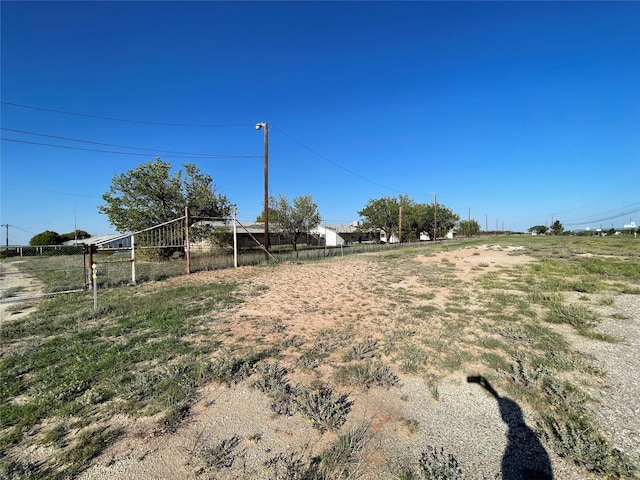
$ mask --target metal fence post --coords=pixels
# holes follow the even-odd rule
[[[92,271],[94,263],[93,256],[95,248],[95,245],[91,244],[89,245],[88,246],[88,258],[87,263],[89,268],[87,270]],[[91,279],[86,279],[88,284],[89,288],[93,288],[93,283]]]
[[[190,259],[191,261],[190,253],[190,249],[189,228],[189,224],[188,207],[185,207],[185,237],[186,271],[187,274],[190,274]]]
[[[97,265],[94,263],[92,263],[92,274],[93,296],[93,308],[94,314],[97,310]]]
[[[234,207],[233,214],[233,237],[234,259],[234,268],[238,268],[238,259],[237,238],[236,211]]]
[[[135,236],[132,232],[131,237],[131,266],[132,284],[136,286],[136,267],[135,246]]]

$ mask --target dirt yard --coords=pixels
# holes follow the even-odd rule
[[[211,338],[222,342],[229,353],[281,345],[278,361],[288,369],[288,380],[308,384],[318,381],[332,383],[335,371],[351,345],[368,338],[376,342],[378,354],[401,379],[397,386],[364,388],[354,386],[344,389],[354,403],[341,432],[363,425],[367,428],[366,446],[360,460],[357,479],[400,478],[394,466],[406,462],[415,464],[428,446],[440,448],[456,457],[467,479],[516,479],[505,472],[504,458],[509,447],[509,425],[502,420],[499,402],[476,384],[467,382],[467,376],[488,373],[479,359],[478,332],[483,318],[456,320],[455,305],[463,301],[465,310],[474,313],[478,300],[469,288],[470,281],[492,273],[506,275],[533,260],[512,247],[494,248],[472,248],[386,262],[367,255],[339,258],[318,262],[207,272],[169,281],[173,283],[236,280],[246,300],[230,310],[210,315]],[[160,433],[155,418],[114,416],[111,426],[124,428],[126,435],[94,461],[80,479],[105,479],[276,478],[265,462],[277,455],[309,458],[326,449],[336,437],[336,432],[320,433],[303,415],[276,415],[270,407],[271,399],[245,382],[230,386],[213,384],[203,390],[190,415],[175,433]],[[623,448],[632,449],[640,426],[637,407],[616,419],[616,409],[605,410],[607,428],[613,430],[620,421],[627,425],[615,440]],[[202,449],[236,437],[230,464],[213,471],[203,468]],[[557,456],[545,445],[555,479],[577,480],[587,478],[586,473]],[[626,343],[607,344],[606,355],[631,355],[638,364],[638,337]],[[603,401],[618,394],[605,385],[619,385],[627,376],[608,368],[606,383],[597,393]],[[309,368],[302,367],[300,352],[316,352],[318,361]],[[527,405],[521,405],[528,426],[534,428],[532,414]],[[403,334],[417,349],[403,349],[394,339],[404,339]],[[614,321],[609,315],[601,327],[615,329]],[[589,342],[570,336],[580,348],[588,348]],[[595,349],[591,350],[595,364],[604,362]],[[427,312],[423,321],[414,320],[417,311]],[[637,313],[632,320],[636,333],[640,322]],[[411,367],[416,364],[427,365],[413,371]]]

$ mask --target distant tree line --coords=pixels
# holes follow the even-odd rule
[[[83,230],[76,230],[69,233],[59,234],[55,231],[47,230],[33,236],[29,241],[29,245],[34,246],[61,245],[68,241],[85,239],[91,236],[89,233]]]
[[[388,196],[376,199],[370,199],[363,209],[358,212],[363,221],[361,230],[379,229],[383,231],[387,240],[394,237],[403,241],[418,241],[422,232],[427,233],[432,240],[442,237],[459,223],[460,217],[450,209],[442,204],[417,203],[407,195],[400,195],[396,197]],[[465,221],[460,223],[466,234],[472,235],[479,232],[479,224],[475,221]],[[402,233],[399,232],[402,222]]]
[[[538,225],[530,227],[528,230],[529,233],[534,233],[540,235],[550,234],[551,235],[559,235],[563,234],[564,230],[562,223],[556,219],[549,229],[546,225]]]
[[[178,218],[184,214],[184,210],[187,206],[192,217],[225,218],[229,216],[233,206],[227,197],[217,193],[212,177],[203,173],[193,164],[184,164],[183,169],[172,173],[172,165],[157,158],[113,177],[110,190],[102,196],[105,203],[98,208],[100,212],[107,215],[111,224],[122,232],[137,231]],[[472,219],[461,221],[459,216],[443,204],[418,203],[405,194],[394,197],[387,196],[370,200],[358,213],[363,221],[359,228],[362,232],[383,231],[388,242],[393,238],[403,241],[418,241],[425,232],[432,240],[445,236],[450,230],[457,228],[460,235],[471,236],[480,232],[480,224]],[[291,200],[284,194],[269,198],[269,208],[270,231],[282,234],[295,250],[301,237],[307,235],[320,224],[321,218],[319,210],[311,195],[302,195]],[[50,234],[48,239],[44,231],[42,235],[48,242],[59,240],[55,235]],[[262,213],[256,221],[264,221]]]

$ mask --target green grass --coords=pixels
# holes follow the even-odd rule
[[[0,448],[4,452],[21,447],[27,439],[24,434],[35,427],[42,428],[41,442],[58,448],[61,452],[59,471],[66,471],[84,459],[89,459],[118,435],[107,431],[92,434],[92,442],[66,444],[59,420],[70,417],[83,419],[64,427],[86,430],[85,425],[104,423],[116,410],[140,416],[164,412],[160,427],[170,431],[176,428],[197,396],[197,388],[220,375],[216,364],[206,360],[205,354],[216,350],[216,343],[192,340],[206,328],[204,313],[210,310],[221,309],[236,303],[233,284],[217,284],[167,288],[161,291],[142,292],[126,288],[107,290],[101,293],[101,304],[106,305],[97,314],[93,313],[88,295],[82,294],[52,298],[43,302],[36,313],[3,326],[0,335],[2,341],[0,419],[2,430]],[[45,427],[51,420],[56,421],[52,427]]]

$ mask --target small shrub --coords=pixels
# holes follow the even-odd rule
[[[583,467],[592,472],[604,475],[608,478],[622,478],[637,479],[638,467],[627,455],[612,446],[599,434],[597,430],[583,414],[571,422],[562,422],[550,416],[543,416],[539,422],[538,426],[544,433],[543,435],[561,457],[566,457],[574,461],[578,465]]]
[[[419,423],[417,420],[413,419],[408,419],[405,418],[401,419],[403,424],[406,426],[409,431],[409,433],[414,434],[419,430]]]
[[[223,382],[229,385],[235,384],[249,377],[253,372],[254,366],[261,360],[269,355],[269,352],[259,352],[261,353],[251,354],[246,357],[241,357],[221,358],[215,361],[211,366],[211,379]]]
[[[435,447],[428,446],[427,451],[422,453],[419,463],[425,480],[461,480],[464,478],[459,464],[456,458],[451,454],[446,454],[442,448],[439,449]]]
[[[377,386],[390,387],[399,384],[399,378],[393,373],[389,367],[384,365],[380,362],[373,363],[369,362],[359,363],[350,364],[340,367],[335,374],[335,378],[337,382],[346,385],[357,385],[367,389],[373,386]]]
[[[304,351],[298,359],[297,362],[299,366],[305,369],[311,370],[315,368],[319,365],[319,361],[318,352],[314,349],[309,349]]]
[[[205,465],[206,469],[219,470],[223,468],[230,468],[238,454],[235,451],[236,447],[241,443],[242,438],[238,436],[234,436],[227,439],[223,439],[217,444],[213,446],[207,446],[202,449],[200,453],[200,457]]]
[[[0,464],[0,479],[5,480],[20,480],[34,478],[38,478],[41,473],[39,466],[37,464],[20,460],[10,460]]]
[[[278,480],[312,480],[318,478],[310,475],[309,466],[298,453],[293,452],[287,455],[281,453],[267,460],[264,465],[269,479]]]
[[[352,478],[354,467],[357,463],[357,454],[364,449],[365,440],[368,429],[368,425],[362,425],[337,437],[329,448],[320,454],[320,463],[326,478],[330,478],[334,479],[341,478]]]
[[[253,386],[270,396],[274,400],[270,407],[275,413],[288,416],[293,415],[295,408],[295,402],[296,388],[290,385],[286,378],[287,370],[276,362],[262,367],[259,371],[260,377],[251,384]]]
[[[373,357],[377,343],[378,342],[371,337],[367,337],[364,341],[353,344],[347,353],[347,359],[361,360]]]
[[[295,398],[298,410],[304,415],[311,420],[314,427],[322,431],[329,429],[336,429],[344,424],[353,404],[349,399],[348,394],[335,395],[332,389],[327,386],[322,386],[315,390],[304,387],[299,388]]]

